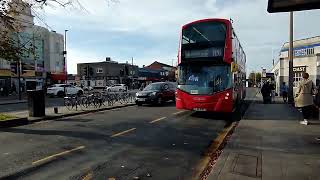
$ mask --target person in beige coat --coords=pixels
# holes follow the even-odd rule
[[[308,120],[310,117],[312,113],[311,110],[312,110],[313,100],[313,95],[315,90],[313,82],[309,78],[309,74],[307,73],[303,73],[303,78],[299,83],[299,84],[295,97],[295,103],[296,107],[301,108],[302,108],[302,112],[304,120],[299,122],[301,123],[299,124],[308,125]]]

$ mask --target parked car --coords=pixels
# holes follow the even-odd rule
[[[66,94],[69,95],[78,95],[78,96],[82,95],[84,91],[83,90],[82,88],[67,84],[54,84],[54,85],[48,88],[47,91],[47,95],[52,96],[56,96],[61,97],[65,96],[65,92],[63,91],[66,91]]]
[[[112,85],[106,88],[107,91],[113,91],[117,92],[122,91],[127,91],[128,87],[124,84],[114,84],[116,85]]]
[[[135,101],[138,106],[140,106],[143,104],[162,104],[167,101],[171,100],[175,101],[175,94],[176,86],[173,84],[169,82],[156,82],[158,83],[154,83],[150,84],[147,86],[141,91],[136,93],[136,99]]]

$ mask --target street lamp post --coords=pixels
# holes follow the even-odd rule
[[[65,78],[67,78],[67,32],[70,30],[65,30],[64,39],[64,68]]]
[[[292,104],[294,103],[293,90],[293,12],[290,12],[290,16],[289,31],[289,40],[290,38],[289,45],[289,77],[289,85],[288,98],[288,102]]]
[[[63,53],[64,57],[64,64],[63,62],[64,66],[65,82],[66,84],[67,82],[67,63],[66,65],[67,59],[67,41],[66,43],[67,39],[67,34],[68,30],[65,30],[64,39],[64,49]],[[64,85],[64,93],[66,96],[66,88]]]

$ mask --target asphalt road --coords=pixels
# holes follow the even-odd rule
[[[25,179],[102,179],[114,178],[122,180],[127,179],[178,179],[187,179],[191,177],[194,169],[201,159],[201,153],[205,151],[209,144],[223,129],[228,119],[223,119],[219,116],[215,117],[204,117],[198,113],[180,111],[175,109],[174,104],[169,103],[161,107],[147,106],[139,107],[135,106],[68,118],[61,119],[24,126],[0,130],[0,178],[12,173],[10,178]],[[251,89],[248,93],[251,97],[254,93]]]

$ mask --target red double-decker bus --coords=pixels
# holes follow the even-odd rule
[[[229,113],[234,112],[246,95],[245,87],[246,83],[246,56],[232,26],[231,20],[223,19],[204,19],[189,23],[183,26],[180,41],[178,57],[178,79],[177,77],[178,87],[176,93],[176,108],[199,111],[208,111]]]

